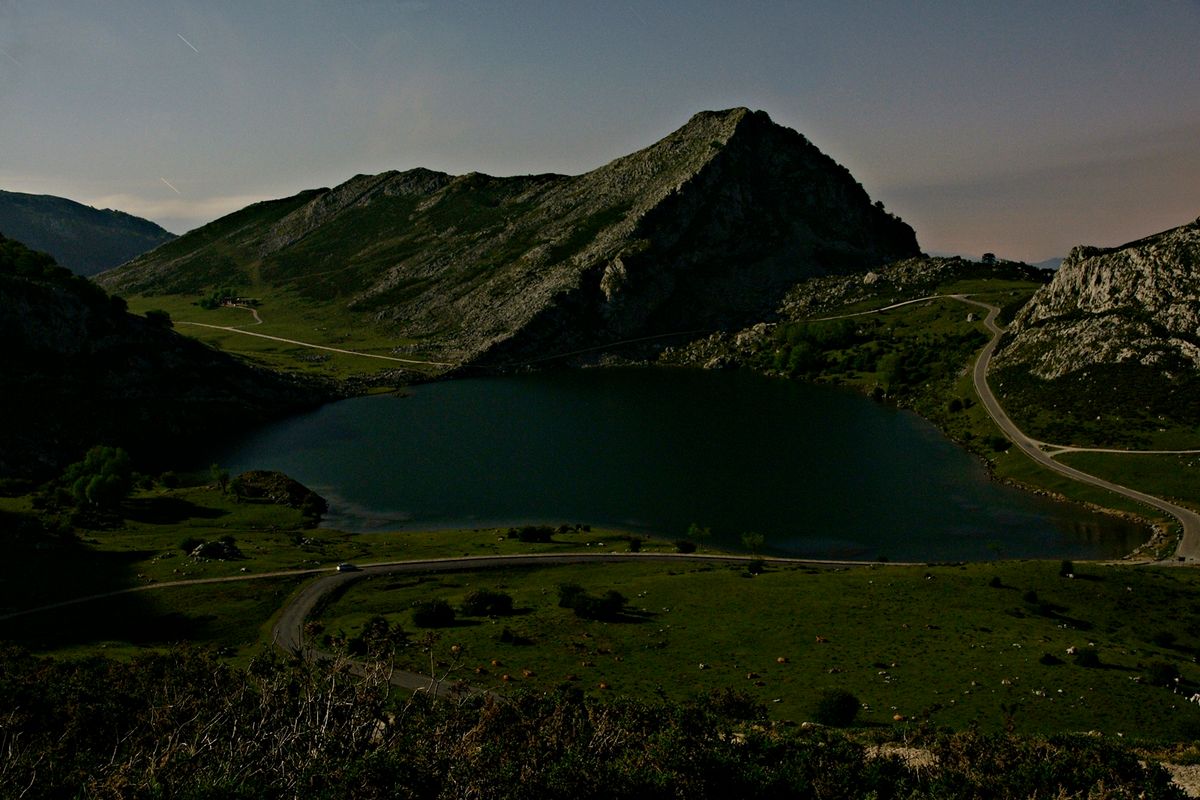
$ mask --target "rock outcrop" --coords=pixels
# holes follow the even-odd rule
[[[318,304],[332,302],[355,311],[398,338],[416,340],[421,351],[440,360],[502,366],[620,340],[686,330],[733,330],[771,316],[788,288],[809,276],[861,271],[920,252],[912,229],[874,203],[849,173],[796,132],[773,123],[765,113],[740,109],[701,113],[658,143],[579,176],[539,175],[500,178],[474,173],[455,177],[423,169],[356,177],[341,186],[250,207],[189,234],[100,279],[108,289],[124,293],[197,293],[214,285],[286,286]]]
[[[1015,319],[1006,342],[993,363],[997,369],[1021,368],[1044,380],[1054,380],[1100,365],[1139,365],[1171,378],[1182,372],[1200,371],[1200,219],[1192,223],[1115,248],[1075,247],[1051,282],[1038,292]]]

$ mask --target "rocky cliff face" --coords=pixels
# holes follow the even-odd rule
[[[787,288],[806,276],[859,271],[919,252],[913,230],[872,201],[850,174],[796,132],[774,124],[762,111],[702,112],[660,142],[580,176],[543,175],[497,178],[475,173],[456,177],[425,170],[357,177],[336,188],[247,209],[203,228],[100,279],[118,292],[197,292],[212,284],[262,284],[291,287],[316,303],[337,302],[401,337],[420,340],[422,351],[446,360],[502,365],[634,337],[694,329],[733,329],[772,315]]]
[[[173,239],[174,235],[152,222],[116,210],[100,210],[60,197],[0,191],[0,232],[37,250],[49,253],[61,264],[77,274],[88,276],[110,269]]]
[[[1046,380],[1053,380],[1100,365],[1139,365],[1171,378],[1182,372],[1200,372],[1200,219],[1192,223],[1112,249],[1075,247],[1049,285],[1039,291],[1015,319],[1005,345],[994,362],[997,369],[1018,367]]]

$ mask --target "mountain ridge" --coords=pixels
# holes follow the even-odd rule
[[[784,291],[802,276],[859,270],[920,252],[912,229],[871,200],[852,175],[798,133],[773,123],[765,113],[739,108],[698,114],[660,141],[577,176],[546,174],[499,178],[478,173],[453,176],[425,169],[355,176],[341,185],[249,207],[202,228],[99,279],[109,290],[138,293],[197,293],[212,285],[247,284],[292,292],[314,303],[337,303],[401,338],[419,340],[425,354],[444,360],[496,365],[620,339],[685,329],[734,327],[771,313]]]
[[[91,276],[119,265],[176,237],[153,222],[116,209],[99,209],[65,198],[49,195],[38,195],[0,190],[0,233],[19,241],[36,250],[49,253],[61,265],[80,275]]]

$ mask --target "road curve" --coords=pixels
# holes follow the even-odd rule
[[[1046,468],[1075,480],[1105,489],[1153,507],[1173,516],[1181,523],[1182,534],[1175,553],[1177,560],[1189,562],[1200,560],[1200,514],[1165,500],[1098,477],[1058,462],[1040,447],[1041,443],[1025,435],[1010,419],[988,385],[987,372],[1003,331],[996,321],[1000,311],[998,307],[960,295],[954,295],[955,299],[988,310],[983,324],[994,334],[976,360],[973,372],[973,383],[986,410],[1005,435],[1030,458]]]
[[[391,562],[362,566],[360,571],[326,575],[305,585],[282,610],[273,629],[273,643],[286,651],[310,657],[329,657],[325,653],[305,643],[304,631],[305,621],[325,596],[338,588],[372,575],[495,569],[509,567],[643,561],[674,562],[733,563],[753,561],[753,556],[656,553],[584,553],[566,554],[544,553],[510,555],[458,557]],[[433,675],[396,670],[390,677],[394,685],[411,690],[445,694],[451,691],[453,685]],[[764,558],[766,564],[835,567],[868,567],[871,562],[810,560],[786,558]]]

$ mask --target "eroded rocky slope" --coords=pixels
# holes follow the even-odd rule
[[[1112,249],[1075,247],[1049,285],[1039,291],[1015,319],[1005,345],[995,359],[996,368],[1019,367],[1045,380],[1053,380],[1100,365],[1141,365],[1169,379],[1182,372],[1200,371],[1200,219],[1190,224]]]

